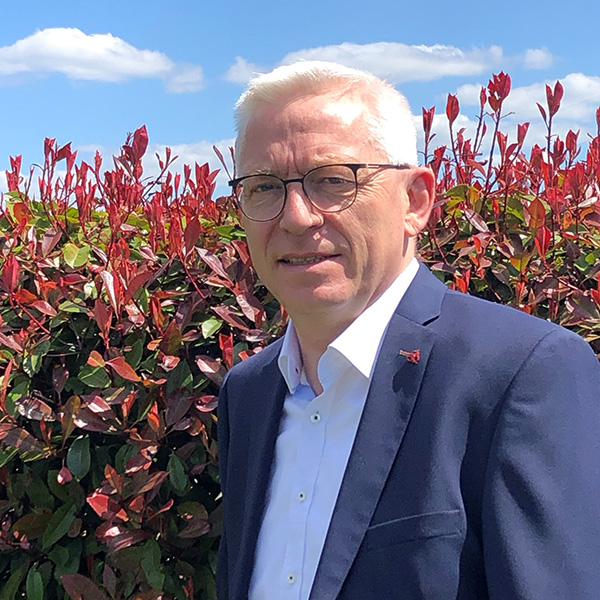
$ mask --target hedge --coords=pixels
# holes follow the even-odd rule
[[[109,169],[97,152],[92,165],[79,160],[69,144],[60,147],[52,138],[45,141],[43,165],[23,176],[20,157],[12,158],[0,214],[0,600],[69,598],[87,600],[213,599],[215,562],[221,518],[215,409],[219,385],[228,369],[281,334],[288,315],[256,279],[231,197],[213,199],[216,173],[205,164],[173,173],[171,151],[157,157],[160,175],[145,177],[142,162],[149,140],[144,126],[129,137]],[[450,94],[446,107],[451,139],[449,146],[432,146],[434,109],[423,110],[424,160],[436,172],[438,187],[434,212],[421,241],[421,257],[449,286],[552,320],[578,331],[600,354],[600,108],[597,113],[598,131],[582,145],[579,133],[569,132],[563,139],[553,133],[553,121],[562,99],[562,86],[547,87],[547,106],[539,106],[547,131],[545,142],[526,146],[527,123],[518,126],[515,142],[502,132],[503,104],[510,91],[510,77],[500,72],[482,89],[477,131],[473,139],[454,127],[459,111],[458,99]]]

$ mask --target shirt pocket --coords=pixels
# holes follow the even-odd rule
[[[367,529],[364,541],[364,548],[368,551],[413,541],[460,534],[464,528],[462,515],[460,509],[428,513],[399,518],[372,526]]]

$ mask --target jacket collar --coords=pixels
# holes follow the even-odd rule
[[[448,289],[422,265],[418,273],[395,312],[384,340],[350,457],[342,483],[311,592],[311,600],[334,600],[338,596],[362,542],[399,449],[421,387],[429,357],[435,341],[435,333],[425,325],[439,317],[443,296]]]

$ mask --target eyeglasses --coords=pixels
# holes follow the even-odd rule
[[[310,170],[301,177],[286,180],[271,174],[253,174],[234,179],[229,182],[241,211],[249,220],[263,222],[275,219],[282,213],[287,199],[287,186],[291,183],[301,183],[305,195],[313,207],[324,213],[333,213],[342,211],[350,207],[355,201],[359,185],[357,175],[358,169],[411,169],[411,165],[373,164],[363,163],[359,164],[338,164],[318,166]]]

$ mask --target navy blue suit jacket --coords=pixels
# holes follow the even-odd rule
[[[392,318],[381,349],[364,410],[327,536],[311,594],[311,600],[425,599],[430,600],[592,600],[600,597],[600,366],[589,346],[574,333],[520,312],[448,290],[423,265]],[[277,365],[279,341],[231,370],[223,386],[219,407],[219,433],[221,477],[225,500],[224,527],[217,579],[220,600],[244,600],[247,596],[286,387]],[[398,352],[420,350],[420,361],[412,362]]]

